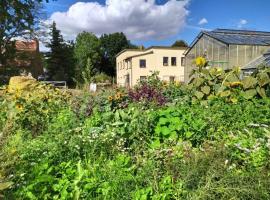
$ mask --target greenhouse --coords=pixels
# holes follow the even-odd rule
[[[270,40],[270,32],[255,31],[237,30],[217,29],[213,31],[202,31],[192,43],[190,49],[185,52],[186,56],[185,79],[186,83],[189,79],[189,75],[194,67],[194,58],[201,56],[206,57],[209,62],[209,66],[221,67],[226,70],[231,68],[235,66],[238,66],[249,71],[259,65],[264,63],[265,59],[269,58]],[[254,67],[253,64],[257,64]]]

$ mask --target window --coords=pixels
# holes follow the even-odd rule
[[[141,59],[140,62],[140,68],[146,68],[146,60],[145,59]]]
[[[168,66],[168,57],[163,57],[163,66]]]
[[[175,77],[174,76],[170,76],[169,79],[169,80],[171,83],[175,81]]]
[[[185,66],[185,57],[181,57],[181,66]]]
[[[146,80],[146,76],[140,76],[140,80],[141,82]]]
[[[172,66],[176,66],[177,64],[177,58],[175,57],[171,57],[171,64]]]

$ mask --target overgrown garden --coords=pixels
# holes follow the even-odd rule
[[[0,198],[5,199],[132,199],[140,200],[157,199],[253,199],[270,199],[269,179],[270,117],[270,69],[262,67],[250,77],[241,78],[239,68],[226,72],[219,68],[207,69],[204,58],[200,58],[196,60],[198,66],[193,75],[193,79],[188,85],[161,82],[155,73],[145,81],[140,83],[133,89],[116,88],[95,94],[84,93],[75,95],[66,91],[59,90],[27,80],[17,88],[19,80],[13,79],[8,87],[2,88],[0,100]]]

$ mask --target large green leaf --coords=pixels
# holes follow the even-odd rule
[[[226,91],[219,92],[219,96],[222,97],[226,97],[231,95],[231,91],[230,90],[226,90]]]
[[[245,77],[242,82],[243,84],[244,89],[250,89],[255,87],[257,83],[257,79],[253,77],[249,76],[250,77]]]
[[[209,94],[211,89],[210,88],[209,86],[203,86],[201,89],[202,92],[207,95]]]
[[[203,78],[199,77],[198,77],[194,79],[193,82],[193,83],[195,87],[199,87],[203,84],[204,80]]]
[[[197,91],[196,90],[195,95],[198,99],[202,99],[204,97],[204,93],[200,92],[201,91]]]
[[[258,93],[262,98],[266,97],[266,93],[265,89],[258,86],[256,89]]]
[[[270,79],[267,73],[262,72],[257,75],[258,78],[258,82],[261,87],[262,87],[267,84],[270,83]]]
[[[256,89],[252,89],[242,92],[243,97],[246,99],[252,99],[256,94],[257,96],[257,92]]]
[[[227,81],[230,82],[238,82],[239,80],[238,76],[234,74],[229,74],[227,77]]]

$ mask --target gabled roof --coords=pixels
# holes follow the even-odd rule
[[[189,48],[187,47],[179,47],[163,46],[151,46],[147,48],[142,50],[143,49],[125,49],[118,53],[116,56],[117,57],[123,53],[127,51],[137,51],[143,53],[149,50],[154,49],[160,49],[175,50],[186,50]]]
[[[243,69],[251,69],[256,68],[261,65],[263,65],[270,66],[270,48],[266,53],[253,60],[244,66]]]
[[[138,54],[131,56],[125,58],[125,60],[130,59],[136,57],[145,56],[143,55],[153,54],[153,51],[148,51],[150,52],[146,52],[139,54]]]
[[[203,31],[203,33],[222,42],[226,44],[230,44],[247,45],[261,45],[270,46],[270,32],[257,31],[241,30],[218,29],[217,29],[216,30],[210,31]]]
[[[238,45],[253,45],[266,46],[270,46],[270,32],[260,31],[243,30],[223,29],[216,29],[212,31],[201,31],[200,33],[191,44],[190,49],[192,48],[203,35],[206,35],[219,41],[225,44],[229,45],[233,44]],[[188,50],[184,53],[186,54],[190,51]]]

